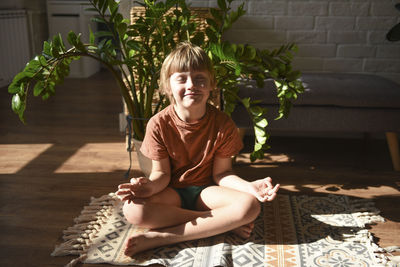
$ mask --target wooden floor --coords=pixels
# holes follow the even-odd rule
[[[10,109],[10,97],[5,88],[1,88],[0,97],[0,266],[63,266],[75,257],[51,257],[50,253],[60,240],[62,230],[73,224],[73,218],[78,215],[83,205],[87,204],[91,196],[99,196],[115,190],[119,183],[126,181],[123,177],[129,165],[129,159],[125,147],[125,137],[119,132],[118,115],[121,109],[121,101],[119,92],[114,82],[107,73],[102,72],[88,79],[70,79],[57,89],[56,96],[45,102],[31,98],[27,106],[26,117],[27,125],[23,125]],[[392,171],[388,149],[384,139],[361,139],[272,137],[271,143],[272,147],[264,161],[254,164],[250,164],[246,153],[241,154],[235,167],[237,173],[249,179],[271,176],[277,182],[282,184],[281,193],[302,194],[343,194],[364,198],[374,199],[386,222],[372,226],[370,230],[374,234],[379,245],[383,247],[400,244],[400,174]],[[136,159],[133,166],[137,169]],[[132,175],[139,172],[135,170]]]

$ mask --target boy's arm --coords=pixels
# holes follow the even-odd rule
[[[156,194],[160,192],[166,188],[170,182],[171,176],[170,163],[169,158],[164,158],[166,159],[156,160],[152,160],[152,168],[151,173],[149,177],[149,179],[151,182],[151,191],[152,195]]]
[[[249,193],[249,182],[241,178],[234,173],[232,167],[232,158],[225,158],[215,157],[213,167],[213,178],[216,184],[222,186],[241,191]]]
[[[246,181],[235,174],[232,169],[232,162],[231,158],[223,158],[215,157],[214,161],[213,174],[213,178],[216,184],[233,189],[244,192],[248,193],[256,197],[260,202],[270,201],[274,199],[278,190],[280,186],[279,184],[272,186],[272,179],[269,177],[251,182]]]

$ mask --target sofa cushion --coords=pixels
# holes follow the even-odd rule
[[[400,85],[392,81],[379,76],[366,74],[332,73],[304,73],[301,78],[305,88],[305,92],[299,95],[298,99],[293,102],[294,106],[329,106],[371,108],[400,108]],[[252,100],[261,100],[261,104],[269,105],[279,103],[276,94],[276,89],[273,80],[265,80],[264,88],[257,88],[255,81],[242,81],[239,86],[240,87],[239,94],[240,97],[251,97]]]

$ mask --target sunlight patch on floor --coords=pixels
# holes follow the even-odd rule
[[[119,170],[127,170],[129,166],[129,156],[124,143],[87,143],[78,150],[55,171],[55,173],[82,173],[105,172],[111,172]],[[132,152],[133,167],[136,163],[136,153]]]
[[[297,184],[291,185],[289,184],[281,185],[281,188],[287,190],[291,192],[303,192],[322,193],[326,194],[327,193],[365,198],[372,199],[376,196],[376,189],[374,189],[379,187],[379,196],[386,196],[399,195],[399,190],[390,186],[383,185],[375,186],[361,186],[353,183],[349,189],[347,185],[339,184],[327,184],[323,185],[319,184]]]
[[[281,184],[280,188],[293,192],[300,192],[300,191],[297,187],[296,185],[283,185]],[[280,181],[276,182],[279,183],[279,182]]]
[[[273,154],[265,153],[264,158],[255,162],[256,163],[276,164],[283,163],[293,162],[294,160],[289,157],[288,155],[284,154]],[[236,158],[236,162],[241,163],[250,163],[250,153],[240,153]],[[268,166],[269,165],[265,166],[262,167],[278,167],[278,165]]]
[[[0,174],[12,174],[16,173],[22,169],[30,162],[52,146],[54,144],[0,144]]]

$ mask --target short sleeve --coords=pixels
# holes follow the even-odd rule
[[[225,158],[234,156],[238,154],[243,147],[243,143],[239,135],[238,129],[230,117],[227,117],[226,121],[220,129],[219,136],[219,144],[215,155],[219,157],[223,157]]]
[[[164,140],[160,125],[157,121],[157,117],[152,117],[149,121],[146,127],[146,131],[145,135],[140,151],[147,157],[153,160],[160,160],[168,157],[168,152]]]

